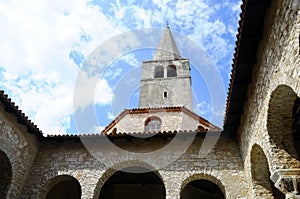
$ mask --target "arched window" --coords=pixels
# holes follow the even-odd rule
[[[162,66],[156,66],[155,69],[154,74],[154,78],[163,78],[164,76],[164,70]]]
[[[156,132],[161,130],[161,123],[162,123],[160,118],[156,117],[152,117],[148,118],[145,122],[145,132],[156,131]]]
[[[167,77],[177,77],[177,75],[176,66],[174,65],[169,65],[167,68]]]

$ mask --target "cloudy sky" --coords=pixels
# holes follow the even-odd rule
[[[117,102],[116,92],[119,88],[123,78],[132,80],[131,75],[138,77],[142,61],[151,59],[154,50],[142,50],[120,56],[110,63],[100,75],[91,77],[87,74],[82,74],[81,82],[78,83],[78,77],[82,72],[84,63],[97,48],[116,36],[128,31],[150,28],[164,29],[168,20],[172,30],[189,38],[202,48],[207,54],[221,75],[225,93],[227,91],[240,11],[241,0],[162,0],[144,1],[130,0],[126,1],[86,0],[45,1],[37,0],[24,1],[18,0],[5,1],[0,0],[0,89],[4,90],[20,108],[45,134],[76,133],[76,123],[74,119],[74,113],[82,111],[82,107],[92,107],[97,116],[98,124],[92,131],[96,133],[113,119],[119,112],[120,108],[131,108],[137,106],[138,88],[129,95],[125,105],[114,110],[114,106]],[[193,85],[204,84],[199,92],[199,86],[194,88],[197,99],[194,105],[194,111],[208,119],[213,115],[223,115],[224,103],[222,107],[213,108],[209,95],[209,91],[205,90],[205,81],[192,67],[192,79]],[[94,100],[80,100],[79,106],[74,106],[73,97],[81,98],[74,94],[74,88],[79,85],[79,91],[85,90],[85,85],[91,82],[97,82]],[[217,126],[222,126],[222,121],[216,121]]]

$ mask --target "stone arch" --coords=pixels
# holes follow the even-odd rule
[[[76,199],[76,198],[80,199],[81,197],[81,186],[77,179],[69,175],[59,175],[49,180],[47,184],[45,186],[45,193],[46,199]]]
[[[43,174],[40,178],[40,182],[38,183],[36,183],[32,186],[27,187],[28,190],[30,190],[30,192],[26,194],[30,195],[34,195],[37,198],[46,198],[47,195],[50,190],[57,184],[63,181],[74,179],[72,180],[77,181],[80,186],[80,190],[81,189],[81,185],[80,180],[71,173],[69,172],[59,172],[55,170],[54,170],[43,173]],[[36,190],[35,192],[31,192],[34,190]],[[31,179],[31,181],[33,180],[34,182],[34,179]],[[82,193],[82,192],[83,191],[79,192]]]
[[[285,195],[275,188],[274,184],[270,179],[270,174],[268,162],[267,158],[263,150],[258,144],[254,144],[252,147],[250,154],[251,171],[252,185],[252,190],[255,198],[259,197],[266,198],[284,199]]]
[[[156,66],[154,72],[154,78],[163,78],[164,76],[164,68],[161,66]]]
[[[169,65],[167,68],[167,77],[177,77],[177,69],[175,65]]]
[[[30,148],[33,149],[29,155],[30,146],[26,137],[22,135],[22,131],[20,131],[18,126],[10,123],[0,116],[0,129],[1,135],[7,139],[0,139],[0,150],[2,154],[6,155],[1,157],[6,157],[4,162],[6,162],[10,165],[11,169],[11,177],[10,184],[7,191],[6,196],[8,198],[16,198],[20,197],[27,176],[26,175],[29,168],[32,163],[33,163],[36,151],[34,147]],[[2,160],[0,159],[1,168],[2,166]],[[0,181],[2,180],[2,176],[0,174]],[[1,199],[1,194],[0,197]]]
[[[6,198],[7,194],[11,184],[12,178],[12,166],[10,161],[6,154],[1,149],[0,152],[0,180],[0,198]]]
[[[194,198],[195,194],[199,194],[199,198],[218,199],[226,198],[226,193],[224,185],[222,184],[220,180],[213,176],[200,173],[202,174],[195,174],[189,177],[185,180],[183,182],[181,186],[180,195],[180,199]],[[189,194],[192,192],[193,197],[189,197]]]
[[[284,157],[291,156],[294,158],[299,159],[299,154],[297,154],[297,151],[300,151],[299,147],[294,146],[299,143],[300,135],[299,128],[299,117],[300,113],[299,108],[299,104],[298,102],[299,98],[292,88],[286,85],[278,85],[272,93],[269,103],[268,112],[267,124],[267,128],[270,138],[271,144],[275,144],[278,148],[284,155]],[[293,125],[293,120],[295,121]],[[294,120],[297,118],[298,120]]]
[[[164,180],[161,175],[159,171],[157,170],[151,165],[147,163],[138,161],[124,161],[126,162],[119,163],[107,169],[102,175],[98,181],[98,182],[94,191],[93,198],[94,199],[98,199],[100,195],[102,189],[106,182],[117,172],[121,170],[126,171],[127,171],[127,168],[131,169],[133,167],[137,167],[141,169],[146,169],[144,170],[152,171],[161,181],[165,189],[165,181]],[[165,191],[164,189],[164,196],[166,193],[166,189]]]

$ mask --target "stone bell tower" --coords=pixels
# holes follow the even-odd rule
[[[140,93],[139,108],[154,107],[160,107],[183,106],[191,110],[192,110],[192,96],[191,87],[190,66],[188,58],[181,58],[177,47],[169,26],[167,26],[164,31],[157,48],[154,56],[152,60],[148,61],[144,61],[142,67],[142,76]]]

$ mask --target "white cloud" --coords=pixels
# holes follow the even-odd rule
[[[213,105],[212,104],[206,101],[202,101],[197,104],[196,105],[195,109],[194,109],[196,113],[207,119],[217,125],[222,126],[224,112],[225,108],[225,104],[215,105],[217,104]]]
[[[73,112],[73,93],[78,74],[80,69],[69,57],[70,52],[75,51],[80,53],[85,59],[98,46],[112,37],[127,30],[130,25],[136,24],[137,28],[150,27],[155,23],[165,24],[167,19],[171,25],[182,27],[183,31],[192,30],[188,35],[207,50],[216,62],[229,54],[228,42],[224,39],[224,35],[228,30],[233,36],[236,22],[232,18],[229,25],[222,21],[211,17],[219,7],[209,5],[210,1],[202,1],[196,0],[192,1],[154,0],[153,2],[159,9],[152,10],[148,7],[140,7],[136,5],[122,6],[120,2],[111,3],[115,17],[106,15],[104,10],[94,5],[88,0],[43,1],[35,0],[25,1],[13,0],[0,2],[0,67],[4,69],[0,83],[0,87],[5,90],[21,109],[46,133],[65,133],[70,124],[70,117]],[[106,80],[95,77],[89,77],[83,73],[82,82],[79,82],[79,91],[83,93],[89,91],[94,95],[88,97],[78,96],[78,103],[74,110],[85,107],[92,102],[99,105],[109,104],[113,98],[113,93]],[[112,53],[107,55],[106,59],[110,61],[112,57],[118,57],[123,50],[119,48],[126,41],[125,47],[133,50],[138,41],[133,35],[127,34],[127,38],[123,38],[117,43],[108,43],[107,49]],[[120,58],[129,64],[139,67],[137,59],[131,53]],[[239,3],[235,4],[228,2],[226,6],[231,7],[236,16],[239,11]],[[120,67],[111,75],[113,79],[119,77],[123,71]],[[121,22],[126,17],[127,9],[132,16],[129,21]],[[96,91],[91,90],[95,85]],[[128,22],[132,24],[124,24]]]
[[[70,119],[70,115],[72,112],[72,93],[69,86],[55,80],[57,79],[50,76],[56,76],[49,74],[49,77],[44,78],[44,75],[36,74],[28,74],[30,75],[18,76],[18,79],[9,79],[13,76],[6,76],[6,81],[1,83],[3,87],[12,92],[12,98],[25,113],[30,116],[30,119],[37,123],[40,128],[48,134],[60,134],[64,133],[69,124]]]
[[[100,134],[105,127],[101,126],[94,126],[94,129],[93,127],[92,132],[94,132],[96,134]]]
[[[113,94],[112,90],[105,79],[99,79],[98,77],[92,76],[88,76],[86,72],[82,71],[80,71],[78,75],[78,77],[74,91],[74,112],[75,112],[79,109],[84,110],[88,105],[95,104],[102,105],[109,104],[113,99]]]
[[[122,75],[123,71],[122,66],[120,61],[122,61],[135,68],[140,67],[140,64],[134,54],[135,53],[128,53],[130,54],[126,54],[119,59],[115,60],[115,62],[111,65],[105,69],[103,78],[104,77],[106,79],[113,80],[117,78],[121,75]]]
[[[196,113],[197,113],[202,116],[203,116],[211,112],[211,104],[205,101],[202,101],[198,103],[195,108]]]
[[[117,68],[114,70],[110,68],[108,69],[104,72],[104,78],[110,78],[108,79],[113,80],[121,75],[123,70],[122,68]]]
[[[129,53],[131,54],[127,54],[122,57],[121,60],[125,62],[133,67],[140,67],[139,63],[140,64],[134,54],[135,53]]]
[[[0,87],[6,91],[12,99],[38,126],[45,134],[58,134],[65,133],[70,124],[70,117],[73,112],[73,92],[77,75],[79,70],[77,66],[69,58],[69,53],[73,50],[77,50],[82,53],[85,57],[102,42],[126,29],[120,25],[115,27],[116,21],[110,21],[104,14],[99,11],[99,7],[91,5],[88,0],[46,1],[12,1],[0,2],[0,44],[0,67],[4,69],[3,78],[0,82]],[[100,84],[97,88],[95,98],[95,103],[102,104],[108,103],[112,98],[111,89],[105,80],[99,80]],[[90,39],[88,42],[81,39],[83,35]]]
[[[116,116],[112,113],[110,112],[107,113],[107,118],[111,120],[115,119]]]

